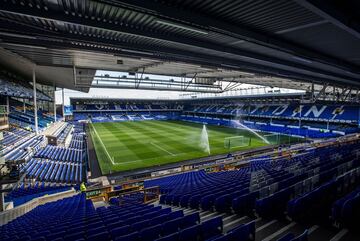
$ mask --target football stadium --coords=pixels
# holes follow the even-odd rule
[[[356,1],[288,0],[187,0],[180,1],[160,0],[0,0],[0,241],[360,241],[360,3]]]

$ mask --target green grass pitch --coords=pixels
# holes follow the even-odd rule
[[[193,123],[177,121],[138,121],[140,122],[95,123],[90,125],[90,130],[96,153],[103,174],[149,167],[191,159],[209,156],[200,148],[200,137],[202,129],[202,125]],[[230,150],[224,147],[224,140],[226,137],[239,136],[251,137],[251,145],[241,147],[231,148],[231,151],[242,150],[268,145],[248,131],[229,128],[226,127],[207,125],[211,155],[228,153]]]

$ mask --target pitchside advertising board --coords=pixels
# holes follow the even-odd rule
[[[71,105],[67,105],[69,106],[64,106],[64,115],[66,116],[73,115],[73,106]]]

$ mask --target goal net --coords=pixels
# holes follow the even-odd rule
[[[224,138],[224,147],[228,149],[239,147],[249,146],[250,140],[250,138],[242,136],[236,136],[232,137],[228,137]]]
[[[271,134],[263,135],[264,139],[266,139],[269,143],[270,144],[274,145],[285,144],[289,144],[298,142],[302,141],[301,138],[297,137],[294,137],[289,135],[283,134],[277,133],[279,134],[273,133],[275,134]]]
[[[280,134],[265,134],[267,135],[263,135],[264,139],[270,144],[280,144],[280,138],[281,140]]]

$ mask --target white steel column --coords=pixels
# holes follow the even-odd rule
[[[54,121],[56,122],[57,121],[56,110],[56,98],[55,100],[56,94],[56,90],[55,81],[54,84],[54,90],[53,101],[54,115]]]
[[[65,115],[64,110],[65,112],[64,101],[64,88],[62,88],[62,108],[63,116],[63,120],[65,120]]]
[[[6,96],[6,105],[7,111],[9,114],[10,110],[9,97],[10,96]]]
[[[33,80],[33,94],[34,110],[35,126],[35,133],[38,134],[38,124],[37,107],[37,97],[36,84],[36,80],[35,65],[33,68],[33,76],[32,74]]]

